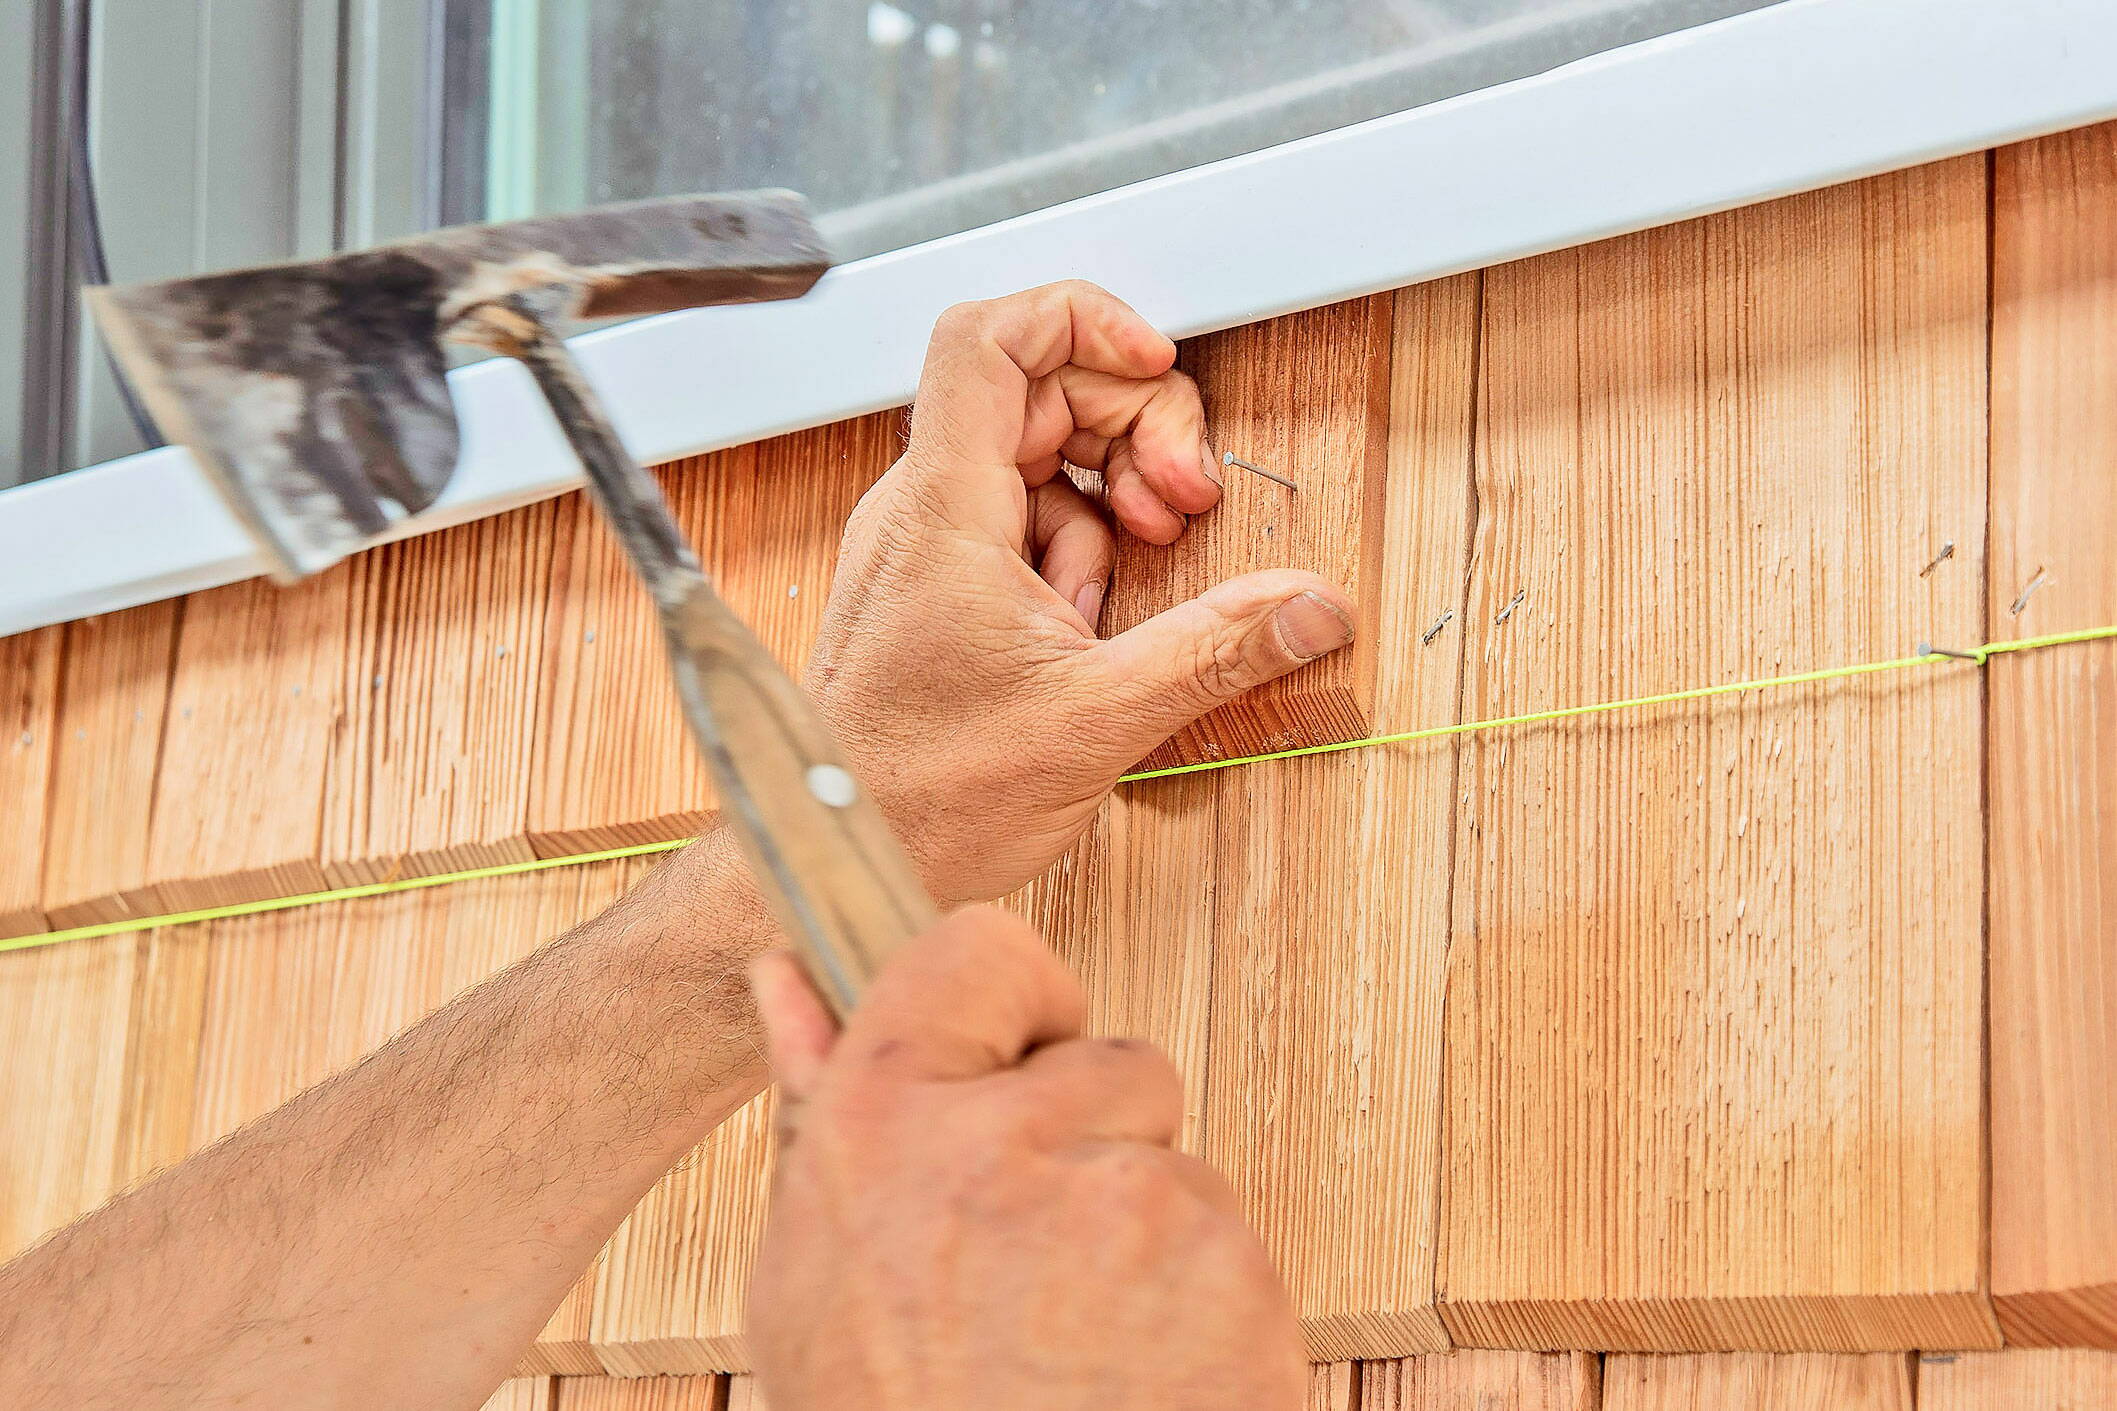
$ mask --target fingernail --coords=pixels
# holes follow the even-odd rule
[[[1105,595],[1105,585],[1100,582],[1090,582],[1079,590],[1074,601],[1075,606],[1092,630],[1098,626]]]
[[[1328,600],[1313,592],[1305,592],[1285,602],[1277,611],[1275,620],[1282,639],[1291,653],[1302,661],[1310,661],[1348,644],[1354,636],[1353,624],[1343,612]]]
[[[1201,463],[1203,474],[1217,486],[1224,486],[1220,471],[1220,464],[1210,443],[1202,440]]]

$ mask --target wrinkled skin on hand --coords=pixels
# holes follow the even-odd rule
[[[1296,1317],[1266,1254],[1216,1172],[1170,1147],[1182,1120],[1182,1084],[1168,1060],[1143,1043],[1079,1037],[1083,997],[1066,970],[1023,923],[991,908],[962,911],[904,949],[879,977],[841,1034],[789,954],[767,955],[752,972],[782,1098],[782,1152],[770,1223],[752,1284],[748,1338],[772,1411],[1228,1411],[1299,1411],[1307,1375]]]
[[[1220,497],[1196,385],[1174,367],[1175,347],[1123,303],[1095,286],[1071,282],[947,311],[933,333],[904,455],[866,495],[852,516],[806,684],[943,907],[1001,896],[1041,874],[1073,843],[1119,775],[1200,714],[1350,641],[1354,608],[1342,591],[1310,573],[1273,569],[1233,579],[1106,642],[1095,635],[1115,553],[1112,524],[1152,544],[1170,544]],[[1105,504],[1091,500],[1059,473],[1064,462],[1102,473]]]

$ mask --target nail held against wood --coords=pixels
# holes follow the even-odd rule
[[[1222,462],[1224,466],[1232,466],[1242,468],[1294,491],[1298,491],[1299,487],[1296,482],[1278,473],[1236,456],[1231,451],[1223,455]]]

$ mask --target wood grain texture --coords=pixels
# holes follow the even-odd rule
[[[27,1141],[0,1148],[0,1232],[17,1246],[98,1203],[118,1187],[194,1151],[345,1067],[451,998],[612,901],[649,869],[651,861],[633,860],[500,879],[0,955],[0,1036],[33,1046],[35,1058],[7,1068],[0,1110],[48,1112]],[[556,1312],[522,1371],[533,1374],[600,1372],[590,1319],[606,1252]]]
[[[351,611],[344,643],[344,718],[334,736],[320,842],[324,875],[334,887],[531,859],[527,830],[530,762],[538,751],[537,694],[540,686],[556,507],[548,503],[378,548],[352,561]]]
[[[6,800],[6,830],[0,834],[0,938],[41,930],[46,919],[41,903],[41,859],[46,846],[47,808],[56,729],[63,628],[51,627],[0,639],[0,800]]]
[[[1603,1361],[1602,1411],[1688,1411],[1709,1407],[1717,1411],[1913,1411],[1917,1405],[1912,1358],[1905,1354],[1776,1354],[1742,1353],[1706,1356],[1659,1356],[1613,1355]]]
[[[1373,1356],[1477,1342],[1526,1347],[1875,1349],[1993,1344],[1982,1271],[1981,787],[1993,803],[1993,1286],[2021,1336],[2099,1336],[2117,1241],[2093,1202],[2117,1148],[2096,1101],[2109,1060],[2109,791],[2117,683],[2103,646],[1993,663],[1990,775],[1983,774],[1979,675],[1966,666],[1627,717],[1262,766],[1123,789],[1057,870],[1016,899],[1084,980],[1096,1031],[1142,1034],[1172,1051],[1190,1083],[1184,1144],[1226,1168],[1293,1286],[1318,1353]],[[1243,569],[1290,561],[1353,581],[1366,651],[1269,708],[1313,728],[1354,699],[1363,733],[1905,653],[1916,645],[2117,620],[2107,569],[2112,293],[2106,133],[2057,140],[2000,158],[1990,579],[1985,567],[1985,195],[1979,161],[1945,164],[1221,335],[1186,353],[1213,397],[1217,443],[1302,478],[1298,507],[1241,473],[1184,549],[1127,548],[1110,604],[1113,629]],[[54,681],[52,837],[32,903],[89,917],[511,849],[506,820],[540,853],[685,832],[709,809],[640,593],[578,504],[542,507],[550,549],[503,537],[488,564],[379,555],[292,594],[255,584],[69,629],[27,674]],[[0,1152],[0,1232],[22,1240],[337,1068],[619,890],[633,872],[592,868],[0,958],[0,1040],[28,1057],[0,1077],[4,1110],[53,1113]],[[769,1115],[754,1105],[657,1188],[554,1315],[525,1373],[716,1371],[744,1366],[739,1317],[769,1169]],[[812,635],[844,512],[897,450],[894,415],[765,443],[663,473],[685,524],[738,609],[791,664]],[[1318,1405],[1593,1405],[1595,1360],[1492,1351],[1317,1373]],[[1341,496],[1376,456],[1387,481],[1352,537],[1320,535],[1310,486]],[[1713,1387],[1829,1387],[1827,1358],[1748,1373],[1716,1358]],[[1706,1371],[1653,1366],[1663,1403]],[[380,662],[405,693],[354,699]],[[2017,620],[2006,608],[2037,565],[2048,575]]]
[[[1079,978],[1088,1001],[1087,1031],[1150,1041],[1170,1057],[1185,1079],[1185,1118],[1178,1145],[1195,1154],[1203,1151],[1212,970],[1215,951],[1216,891],[1214,869],[1201,863],[1216,847],[1216,787],[1210,779],[1176,778],[1118,791],[1106,802],[1096,823],[1070,853],[1028,890],[1019,907]]]
[[[177,599],[67,623],[60,698],[62,715],[52,767],[48,837],[43,860],[41,887],[45,911],[54,926],[71,927],[143,914],[138,907],[148,880],[150,833],[176,642],[185,600]]]
[[[124,1179],[120,1168],[126,1107],[126,1034],[136,975],[137,939],[117,937],[0,954],[0,1035],[5,1035],[8,1057],[0,1066],[0,1113],[7,1114],[5,1141],[0,1141],[0,1260],[4,1260],[108,1198]]]
[[[539,1376],[517,1378],[504,1382],[484,1405],[483,1411],[553,1411],[557,1404],[556,1387],[552,1378]]]
[[[49,800],[50,841],[42,808],[14,810],[0,869],[0,935],[93,922],[684,835],[703,825],[712,797],[676,708],[652,613],[607,533],[576,496],[373,550],[289,591],[259,580],[0,641],[0,780],[18,797]],[[816,630],[846,514],[900,449],[899,414],[888,412],[661,469],[675,512],[734,605],[784,662],[797,669]]]
[[[1509,1351],[1473,1350],[1360,1365],[1358,1411],[1572,1411],[1595,1411],[1601,1406],[1598,1358],[1578,1353],[1544,1355]]]
[[[695,834],[711,809],[711,788],[704,763],[685,734],[651,604],[631,572],[617,543],[584,494],[577,493],[558,502],[542,680],[536,712],[541,738],[529,800],[528,839],[539,856],[556,856]],[[713,481],[754,467],[755,449],[747,447],[655,469],[679,529],[696,545],[709,512],[707,489]]]
[[[634,860],[495,879],[184,928],[203,952],[202,1019],[187,1070],[179,1046],[159,1068],[191,1088],[186,1148],[202,1146],[348,1065],[435,1008],[616,899],[648,869],[648,862]],[[604,1371],[593,1351],[590,1322],[598,1263],[560,1305],[519,1371],[526,1375]],[[185,1096],[163,1091],[157,1101],[178,1105]]]
[[[685,836],[700,830],[713,807],[711,782],[684,727],[650,604],[591,505],[578,494],[559,503],[544,674],[536,716],[541,744],[530,800],[528,839],[541,857]],[[657,468],[672,511],[731,607],[789,670],[799,670],[819,622],[845,521],[858,499],[901,450],[898,413],[883,413]]]
[[[587,1360],[624,1375],[735,1370],[747,1365],[739,1337],[749,1268],[761,1232],[771,1159],[771,1107],[763,1097],[732,1118],[655,1188],[623,1225],[540,1341],[530,1365],[577,1372]],[[681,790],[702,807],[712,799],[676,709],[643,595],[627,578],[617,596],[604,587],[555,589],[554,643],[579,642],[579,656],[552,679],[570,679],[574,700],[560,708],[573,723],[552,733],[555,763],[531,835],[540,849],[568,849],[673,836],[702,825],[704,814],[680,809]],[[688,479],[673,472],[663,480],[719,589],[785,666],[798,672],[820,619],[843,525],[857,499],[899,453],[900,414],[885,413],[766,442],[741,455],[710,456]],[[614,552],[605,542],[602,569],[579,569],[580,584],[600,584]],[[604,645],[619,676],[590,665],[589,649]],[[581,825],[589,817],[628,820],[623,828]],[[601,627],[577,629],[593,611]],[[652,674],[651,684],[622,673]]]
[[[1992,1345],[1997,1334],[1982,1292],[1980,681],[1970,667],[1476,737],[1463,754],[1449,967],[1445,1318],[1459,1344],[1661,1350],[1743,1347],[1826,1350]],[[1967,158],[1487,271],[1465,716],[1480,717],[1910,653],[1919,641],[1976,642],[1982,620],[1986,210],[1983,160]],[[1921,578],[1943,541],[1957,554]]]
[[[820,624],[845,525],[858,501],[902,453],[906,413],[894,409],[758,443],[754,472],[716,479],[712,511],[700,557],[726,601],[797,680]]]
[[[203,1017],[204,947],[200,931],[179,929],[104,938],[0,954],[0,1036],[12,1056],[0,1069],[0,1113],[7,1114],[7,1140],[0,1143],[0,1262],[189,1150],[192,1089]]]
[[[1947,1411],[2098,1411],[2117,1402],[2117,1354],[2098,1351],[2014,1351],[1916,1356],[1901,1354],[1801,1354],[1634,1355],[1550,1354],[1470,1349],[1461,1352],[1396,1360],[1315,1365],[1311,1367],[1307,1411],[1624,1411]],[[555,1389],[555,1411],[767,1411],[754,1377],[569,1378],[508,1383],[487,1410],[532,1411],[542,1403],[500,1400]]]
[[[1433,1305],[1438,1199],[1440,1029],[1449,877],[1445,865],[1454,771],[1454,746],[1447,742],[1260,764],[1212,778],[1218,796],[1211,1043],[1205,1155],[1234,1182],[1294,1293],[1316,1358],[1438,1351],[1449,1344]],[[1385,560],[1363,622],[1382,665],[1377,698],[1389,719],[1432,723],[1454,718],[1462,635],[1448,632],[1421,646],[1425,625],[1460,596],[1468,508],[1476,283],[1474,276],[1399,294],[1387,512],[1377,527]]]
[[[1311,1365],[1308,1392],[1305,1404],[1307,1411],[1359,1411],[1359,1365],[1354,1362]]]
[[[209,923],[195,930],[207,938],[207,978],[192,1146],[204,1145],[348,1065],[452,998],[613,901],[642,870],[638,862],[616,862],[472,882]]]
[[[2010,1350],[2004,1352],[1922,1357],[1917,1368],[1919,1411],[2104,1411],[2117,1403],[2117,1353],[2097,1350]]]
[[[1450,755],[1444,750],[1318,770],[1287,770],[1288,793],[1260,808],[1252,780],[1178,778],[1122,793],[1057,870],[1018,901],[1084,976],[1092,1030],[1143,1036],[1170,1051],[1190,1081],[1186,1144],[1217,1158],[1264,1213],[1283,1260],[1304,1270],[1302,1305],[1318,1345],[1402,1351],[1446,1345],[1432,1305],[1440,969],[1437,936],[1446,880],[1413,855],[1375,873],[1357,894],[1323,884],[1316,859],[1268,860],[1276,825],[1330,848],[1330,830],[1309,818],[1311,782],[1319,779],[1333,817],[1379,843],[1398,821],[1446,808]],[[614,1239],[594,1283],[593,1356],[619,1373],[737,1370],[747,1365],[739,1336],[749,1263],[762,1223],[769,1158],[769,1120],[763,1107],[747,1111],[659,1186]],[[1389,542],[1405,568],[1406,602],[1377,603],[1376,636],[1414,635],[1434,603],[1459,597],[1468,475],[1473,279],[1417,292],[1396,335],[1411,345],[1400,390],[1408,429],[1393,451],[1408,490],[1391,512]],[[774,565],[798,561],[798,539],[788,550],[723,575],[738,608],[774,642],[805,641],[813,620],[772,618]],[[1414,670],[1391,666],[1388,680],[1401,709],[1419,717],[1452,708],[1458,651],[1451,638]],[[711,522],[751,527],[700,533],[712,556],[767,542],[764,506],[746,520],[730,492]],[[891,422],[859,429],[841,459],[872,468],[894,442]],[[794,446],[765,450],[758,481],[723,474],[731,492],[769,477],[780,454],[833,464],[832,455]],[[1304,1166],[1308,1131],[1329,1132],[1344,1156],[1317,1168]],[[1373,920],[1356,964],[1340,967],[1333,953],[1363,928],[1362,907]],[[1210,1025],[1207,1008],[1247,989],[1250,1010]],[[805,510],[808,520],[835,524],[851,506],[825,498]],[[1240,799],[1244,846],[1236,847],[1224,799]],[[1230,1137],[1218,1148],[1210,1136],[1215,1110],[1226,1111]],[[1280,968],[1290,935],[1315,955]],[[1286,1126],[1260,1133],[1256,1115],[1284,1111]],[[1264,425],[1266,414],[1236,405],[1222,415]],[[1359,1112],[1357,1131],[1335,1132],[1343,1109]],[[1214,979],[1216,937],[1227,969]],[[1252,938],[1229,952],[1230,933]]]
[[[197,1099],[197,1078],[205,1028],[212,934],[204,927],[172,927],[129,938],[135,950],[128,1023],[124,1031],[124,1095],[116,1157],[116,1180],[127,1186],[181,1160],[192,1148]]]
[[[712,1376],[654,1376],[637,1378],[609,1377],[561,1378],[558,1382],[554,1411],[731,1411],[726,1379]]]
[[[178,639],[151,817],[143,905],[160,913],[315,890],[325,885],[319,846],[334,736],[344,714],[342,661],[355,569],[344,564],[288,590],[261,579],[192,595],[186,601]]]
[[[624,1376],[747,1370],[749,1363],[741,1336],[751,1266],[763,1228],[775,1144],[772,1125],[774,1095],[768,1091],[733,1115],[650,1192],[614,1235],[605,1252],[593,1296],[592,1343],[596,1357],[608,1371]]]
[[[1210,443],[1296,480],[1294,492],[1238,468],[1224,469],[1224,498],[1174,545],[1161,549],[1122,537],[1103,617],[1103,635],[1113,635],[1228,578],[1259,568],[1305,568],[1345,587],[1359,602],[1380,582],[1378,526],[1382,510],[1391,344],[1391,295],[1356,300],[1188,341],[1181,347],[1180,364],[1197,379],[1205,402]],[[1375,646],[1364,637],[1352,647],[1216,710],[1152,754],[1144,764],[1154,767],[1352,739],[1367,733],[1373,714]]]
[[[1996,660],[1989,674],[1992,1292],[2010,1344],[2117,1346],[2117,1207],[2109,1198],[2109,1174],[2117,1168],[2117,1113],[2110,1101],[2110,1075],[2117,1066],[2117,644],[2103,642]],[[2117,126],[2106,125],[2005,149],[1996,156],[1992,416],[1991,636],[2008,639],[2117,623],[2117,150]]]

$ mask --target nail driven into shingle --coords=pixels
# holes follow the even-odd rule
[[[1242,468],[1294,491],[1298,491],[1299,487],[1294,481],[1276,472],[1235,456],[1231,451],[1223,455],[1223,465]]]
[[[2018,617],[2023,613],[2032,595],[2052,581],[2043,566],[2039,566],[2010,605],[2010,615]]]

